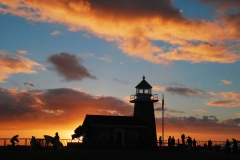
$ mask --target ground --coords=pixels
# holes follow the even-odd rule
[[[166,151],[156,150],[147,150],[113,149],[73,149],[61,148],[63,149],[58,149],[55,153],[52,149],[44,150],[30,151],[26,149],[24,150],[17,150],[13,151],[13,150],[0,149],[0,160],[39,160],[80,160],[78,159],[87,160],[99,160],[97,159],[110,160],[140,160],[179,160],[240,160],[240,154],[236,154],[230,153],[231,154],[221,153],[217,153],[214,151],[194,151],[190,152],[170,151],[164,150]]]

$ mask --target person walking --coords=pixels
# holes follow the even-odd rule
[[[15,142],[19,143],[17,142],[19,142],[18,137],[18,135],[16,135],[12,137],[10,141],[12,144],[12,148],[15,149]]]

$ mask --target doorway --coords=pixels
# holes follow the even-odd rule
[[[117,147],[123,147],[124,145],[124,130],[122,129],[116,129],[115,132],[115,143]]]

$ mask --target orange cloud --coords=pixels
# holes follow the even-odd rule
[[[205,104],[209,106],[224,107],[230,108],[233,107],[240,107],[240,93],[234,92],[209,92],[209,94],[213,97],[210,102],[208,102]]]
[[[189,61],[193,63],[208,62],[230,63],[233,63],[240,60],[240,56],[237,54],[236,54],[226,47],[222,45],[198,44],[200,45],[186,44],[188,45],[183,45],[176,48],[171,52],[167,52],[166,54],[162,55],[161,56],[167,59],[172,60],[185,61],[185,60]]]
[[[199,114],[201,114],[207,112],[207,110],[200,109],[196,110],[193,110]]]
[[[42,65],[36,62],[24,57],[20,55],[18,55],[15,57],[11,56],[10,54],[5,51],[0,51],[0,66],[1,70],[0,75],[0,82],[2,82],[12,74],[20,73],[33,74],[37,73],[36,69],[34,68],[38,68],[44,70],[45,70],[45,67]]]
[[[152,89],[158,91],[165,91],[166,90],[165,87],[159,86],[152,86]]]
[[[71,31],[86,30],[95,35],[108,41],[116,41],[119,47],[125,54],[155,63],[171,64],[174,61],[182,60],[189,61],[194,63],[205,62],[232,63],[240,60],[238,50],[234,50],[230,42],[238,42],[240,37],[236,26],[227,19],[221,18],[215,21],[200,20],[196,21],[189,20],[184,17],[179,9],[174,6],[173,1],[168,0],[164,1],[154,0],[150,1],[140,0],[121,0],[117,1],[101,0],[81,0],[77,1],[73,0],[64,1],[60,0],[51,1],[45,0],[31,0],[9,1],[0,0],[4,7],[0,7],[0,13],[8,13],[25,18],[31,21],[39,21],[53,23],[57,22],[66,25]],[[152,42],[163,42],[168,44],[171,48],[165,48],[165,44],[157,46]]]

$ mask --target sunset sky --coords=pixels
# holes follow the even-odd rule
[[[129,116],[133,115],[133,104],[129,103],[130,95],[135,94],[135,86],[141,81],[144,74],[148,83],[153,86],[153,92],[161,100],[164,93],[165,99],[165,131],[167,136],[174,135],[176,139],[180,137],[180,133],[202,140],[223,140],[235,138],[240,140],[240,19],[240,0],[105,0],[0,0],[0,138],[7,138],[19,133],[19,139],[34,136],[42,138],[44,134],[54,135],[57,130],[61,138],[70,138],[75,128],[81,125],[86,114],[115,115],[122,115]],[[161,101],[155,104],[155,112],[158,136],[162,133],[161,115]]]

